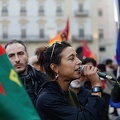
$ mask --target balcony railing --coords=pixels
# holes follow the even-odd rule
[[[76,11],[75,12],[75,16],[78,17],[88,17],[89,14],[87,10],[80,11],[78,10]]]
[[[91,42],[92,40],[92,36],[91,35],[87,35],[83,37],[81,37],[78,35],[73,35],[72,38],[73,41],[82,41],[84,39],[87,41]]]
[[[25,37],[27,38],[22,38],[21,36],[17,35],[10,35],[12,36],[8,36],[8,38],[2,38],[4,37],[0,36],[0,41],[5,42],[9,41],[14,39],[21,40],[28,42],[40,42],[38,41],[42,42],[46,42],[50,39],[49,36],[45,35],[44,37],[40,38],[40,37],[36,35],[30,35]]]

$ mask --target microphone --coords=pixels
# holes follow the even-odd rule
[[[114,79],[113,77],[101,72],[98,72],[99,77],[111,80],[116,81],[115,77]],[[83,75],[84,73],[84,65],[80,65],[80,70],[82,73]]]

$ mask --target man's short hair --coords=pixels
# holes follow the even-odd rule
[[[84,65],[90,62],[94,65],[92,66],[96,66],[97,63],[95,59],[93,58],[88,57],[88,58],[83,59],[82,64]]]
[[[111,59],[107,59],[105,62],[106,65],[112,64],[113,62],[113,60]]]
[[[27,52],[27,48],[22,40],[18,40],[14,39],[10,41],[5,45],[4,49],[5,48],[6,49],[8,45],[15,43],[18,43],[24,46],[26,52]]]
[[[106,68],[105,64],[98,64],[97,68],[98,67],[99,70],[100,68],[101,72],[106,72]]]

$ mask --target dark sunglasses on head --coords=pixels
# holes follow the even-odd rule
[[[59,44],[59,45],[63,43],[61,42],[56,42],[51,46],[53,46],[50,58],[50,63],[51,63],[54,52],[56,45]]]

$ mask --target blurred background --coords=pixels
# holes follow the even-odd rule
[[[67,19],[69,19],[69,36],[68,38],[72,45],[76,50],[80,58],[83,56],[82,53],[82,42],[81,42],[83,38],[85,39],[87,44],[92,52],[96,57],[99,62],[99,63],[104,61],[105,59],[110,58],[114,60],[115,58],[116,51],[116,46],[118,25],[116,17],[115,8],[115,1],[113,0],[0,0],[0,44],[1,42],[4,46],[8,40],[9,41],[13,39],[19,39],[25,41],[26,46],[27,45],[29,56],[31,56],[35,54],[37,48],[44,45],[48,45],[48,41],[53,38],[65,27]]]

